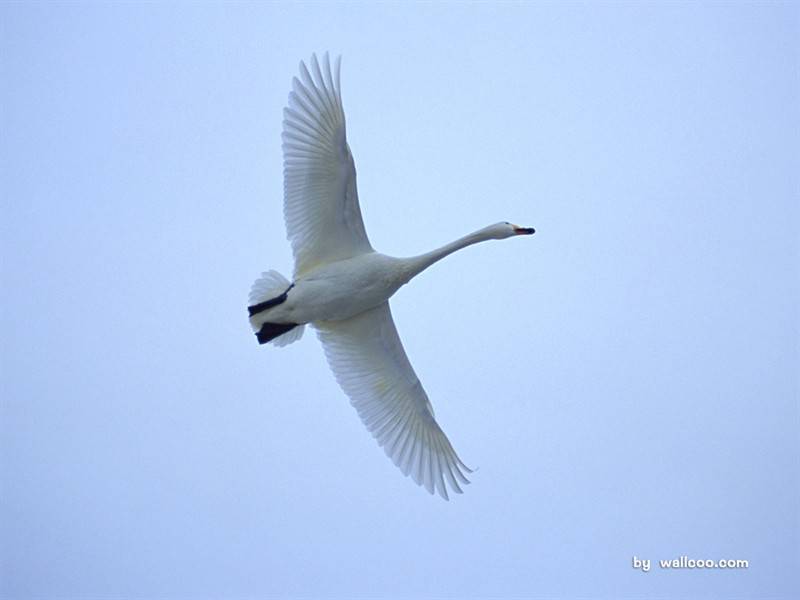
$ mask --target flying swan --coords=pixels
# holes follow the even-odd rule
[[[431,252],[408,258],[396,258],[376,252],[368,241],[358,201],[355,164],[347,142],[340,83],[340,57],[336,60],[333,74],[327,52],[321,65],[313,54],[309,68],[300,62],[300,79],[294,77],[287,107],[283,110],[284,218],[295,261],[293,282],[273,270],[264,273],[251,287],[248,310],[250,323],[260,344],[286,345],[301,338],[306,323],[314,325],[333,373],[365,425],[392,461],[418,484],[448,500],[448,488],[460,494],[471,470],[462,462],[437,422],[430,402],[405,353],[392,318],[388,298],[420,272],[455,251],[483,241],[535,233],[533,229],[502,222],[490,225]]]

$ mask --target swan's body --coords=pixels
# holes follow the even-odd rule
[[[461,493],[459,483],[468,483],[464,473],[470,471],[460,460],[434,418],[432,407],[406,356],[392,320],[388,299],[415,275],[456,250],[483,241],[533,233],[533,229],[515,226],[505,222],[491,225],[426,254],[409,258],[395,258],[375,252],[368,241],[358,202],[354,161],[346,140],[337,60],[334,77],[326,54],[323,71],[312,55],[313,78],[304,64],[300,63],[301,81],[295,78],[284,115],[284,211],[288,233],[295,257],[295,274],[293,284],[272,270],[254,284],[250,297],[250,321],[260,343],[272,342],[280,346],[300,339],[305,323],[315,325],[334,374],[364,422],[395,463],[421,485],[448,498],[446,480],[452,490]]]
[[[402,260],[374,252],[365,254],[323,265],[295,280],[294,285],[288,292],[286,301],[267,311],[254,315],[251,320],[255,330],[260,328],[263,321],[304,324],[320,321],[337,321],[349,318],[385,302],[404,282]]]

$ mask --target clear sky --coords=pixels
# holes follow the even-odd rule
[[[800,10],[791,3],[435,4],[5,4],[0,5],[1,405],[0,424],[0,597],[5,598],[616,598],[795,598],[800,596],[798,366],[800,130]],[[537,227],[536,236],[478,245],[451,256],[398,292],[391,302],[400,334],[446,432],[467,464],[479,468],[465,494],[445,503],[404,478],[379,449],[336,384],[313,333],[285,349],[256,345],[244,310],[250,284],[263,269],[293,270],[282,218],[281,112],[300,59],[326,50],[343,55],[342,88],[365,223],[375,248],[392,255],[415,255],[500,219]],[[664,570],[656,562],[676,557],[749,560],[749,569]],[[633,568],[633,556],[653,561],[649,572]]]

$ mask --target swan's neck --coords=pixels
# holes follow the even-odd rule
[[[469,234],[441,247],[427,253],[417,256],[404,259],[406,269],[407,281],[440,260],[453,253],[468,246],[495,238],[487,233],[485,228]]]

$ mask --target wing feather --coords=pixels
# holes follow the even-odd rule
[[[471,472],[457,456],[448,439],[434,418],[429,400],[406,355],[394,324],[388,301],[375,308],[343,321],[317,323],[318,336],[322,342],[328,362],[338,382],[348,396],[363,422],[387,454],[406,476],[411,475],[414,481],[432,493],[437,492],[448,500],[448,487],[452,492],[463,493],[459,483],[469,484],[465,474]]]
[[[321,265],[372,251],[364,226],[358,201],[355,165],[346,138],[345,116],[342,107],[340,83],[340,60],[336,61],[334,74],[326,52],[321,66],[315,55],[310,59],[311,70],[301,61],[298,77],[293,78],[287,106],[284,110],[283,131],[282,135],[284,162],[284,214],[288,238],[292,246],[295,262],[295,278]]]

